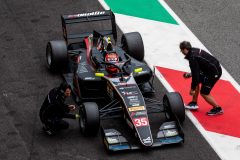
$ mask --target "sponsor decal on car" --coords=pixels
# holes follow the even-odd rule
[[[147,117],[142,117],[138,118],[134,118],[133,121],[133,122],[136,127],[141,127],[150,125],[149,124],[149,122]]]
[[[122,91],[121,93],[125,96],[133,95],[137,95],[139,93],[136,91]]]
[[[115,137],[107,137],[107,141],[110,145],[111,144],[119,143],[119,140]]]
[[[140,101],[138,96],[129,96],[125,98],[129,99],[128,100],[128,104],[131,106],[139,106],[140,105]]]
[[[148,113],[145,111],[138,111],[136,112],[131,112],[131,117],[136,116],[144,116]]]
[[[128,96],[127,99],[138,99],[138,96]]]
[[[143,106],[133,106],[135,107],[131,107],[127,109],[131,112],[136,111],[145,110],[145,107]]]
[[[115,85],[120,86],[125,86],[129,83],[125,82],[113,82]]]
[[[168,137],[174,136],[178,135],[178,133],[177,129],[173,129],[169,130],[164,130],[164,135]]]
[[[176,128],[176,125],[174,124],[171,124],[163,126],[164,129],[167,129]]]
[[[105,11],[94,11],[96,12],[84,13],[76,14],[72,15],[68,15],[68,18],[73,18],[86,17],[91,16],[104,15],[105,13]]]
[[[95,77],[85,77],[84,80],[95,80]]]
[[[146,137],[148,138],[143,139],[143,143],[146,144],[147,143],[151,143],[152,141],[151,137]]]
[[[104,134],[107,136],[112,136],[120,134],[119,133],[112,131],[114,132],[108,132]]]
[[[124,90],[136,88],[138,87],[135,85],[129,85],[127,86],[118,88],[121,90]]]
[[[137,103],[139,106],[140,102],[139,100],[129,100],[129,105],[134,106],[136,106]]]
[[[141,105],[138,103],[129,103],[129,105],[133,107]]]

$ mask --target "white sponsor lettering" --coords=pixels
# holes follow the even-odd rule
[[[126,91],[122,91],[122,94],[125,95],[137,95],[139,93],[136,91],[132,91],[128,92]]]
[[[130,86],[127,86],[118,88],[121,90],[124,90],[136,88],[136,86],[134,85]]]
[[[146,137],[148,138],[143,139],[143,143],[151,143],[151,137]]]
[[[72,18],[83,17],[93,16],[97,15],[101,15],[105,14],[105,11],[95,11],[97,12],[83,13],[72,15],[68,15],[68,18]]]
[[[142,116],[147,114],[147,112],[145,111],[139,111],[137,112],[133,112],[131,113],[131,117],[136,116]]]
[[[171,125],[167,125],[162,128],[166,129],[175,128],[177,127],[173,124],[169,124]]]
[[[138,96],[129,96],[126,98],[131,99],[138,99]]]
[[[137,99],[130,99],[129,102],[130,106],[132,104],[138,103],[139,105],[140,101]]]
[[[95,80],[95,77],[86,77],[83,79],[88,80]]]
[[[131,106],[139,106],[141,104],[137,103],[130,103]]]
[[[119,140],[117,138],[113,137],[107,137],[107,140],[109,144],[119,143]]]
[[[164,132],[165,136],[169,137],[178,135],[178,133],[176,129],[172,129],[174,130],[164,130]]]
[[[108,132],[104,135],[108,136],[112,136],[117,135],[119,134],[116,132]]]

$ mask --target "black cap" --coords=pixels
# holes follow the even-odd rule
[[[181,50],[185,49],[190,50],[192,47],[190,43],[191,42],[186,41],[182,41],[184,42],[181,42],[179,46]]]
[[[62,82],[59,87],[60,90],[65,91],[67,90],[65,89],[71,89],[71,87],[68,83],[64,82]]]

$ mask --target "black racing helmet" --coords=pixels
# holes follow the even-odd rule
[[[182,41],[179,46],[181,50],[188,49],[186,50],[190,50],[192,47],[190,42],[186,41]]]
[[[63,92],[67,91],[65,90],[67,89],[71,89],[71,86],[66,82],[62,82],[59,87],[59,90]]]

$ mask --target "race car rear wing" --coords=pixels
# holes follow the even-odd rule
[[[66,26],[70,24],[87,22],[100,21],[111,20],[111,27],[113,27],[109,30],[107,30],[97,31],[103,35],[113,35],[114,40],[116,41],[117,39],[117,33],[116,28],[115,17],[114,13],[110,10],[105,10],[107,11],[96,11],[92,12],[75,14],[71,15],[62,15],[61,18],[62,22],[63,36],[66,42],[68,43],[69,39],[74,39],[83,38],[90,35],[93,32],[86,32],[78,34],[71,34],[67,33],[67,29]]]

